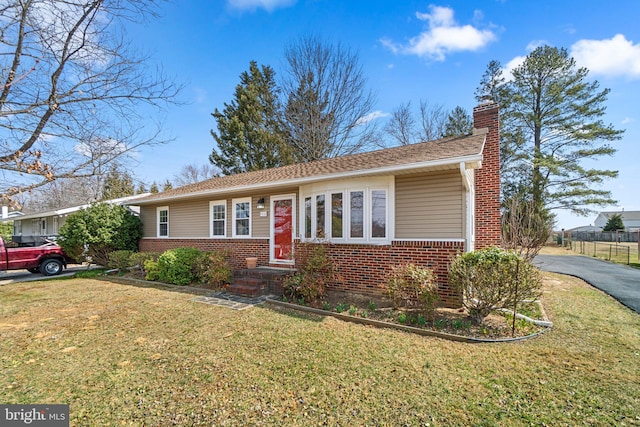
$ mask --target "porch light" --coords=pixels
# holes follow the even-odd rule
[[[262,198],[258,199],[257,205],[257,209],[264,209],[265,207],[265,199],[264,197],[260,197]]]

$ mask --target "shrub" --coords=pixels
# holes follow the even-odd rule
[[[417,307],[424,312],[427,317],[432,319],[438,298],[438,286],[435,280],[435,275],[431,269],[410,263],[393,267],[391,272],[388,274],[386,284],[384,287],[387,294],[392,300],[395,308],[402,307]]]
[[[147,280],[156,281],[160,279],[159,268],[158,262],[151,259],[147,259],[144,263],[144,271],[146,272],[145,279]]]
[[[118,269],[122,271],[126,270],[132,266],[131,261],[131,256],[133,252],[129,250],[117,250],[109,253],[107,267],[109,268]]]
[[[298,261],[298,269],[297,273],[288,277],[283,284],[284,295],[290,299],[297,300],[303,299],[307,302],[312,302],[321,298],[326,295],[326,285],[338,280],[334,261],[327,253],[326,245],[319,243],[305,243],[300,246],[300,255]]]
[[[514,252],[506,251],[496,247],[492,247],[466,253],[457,257],[449,268],[449,282],[462,293],[464,306],[469,312],[470,317],[476,324],[480,324],[493,309],[512,308],[526,300],[538,299],[540,292],[542,280],[539,270]]]
[[[230,281],[232,272],[229,262],[230,252],[228,251],[214,251],[202,253],[195,261],[193,267],[196,278],[202,283],[221,287]]]
[[[195,281],[196,277],[193,266],[202,253],[200,250],[193,248],[177,248],[175,249],[169,249],[159,256],[157,263],[158,271],[158,280],[169,283],[179,285],[187,285]],[[147,263],[145,263],[145,268],[147,267]]]
[[[145,263],[147,260],[156,261],[161,254],[157,252],[135,252],[131,254],[130,259],[131,267],[137,267],[141,270],[145,270],[146,272]]]
[[[140,219],[121,206],[98,203],[70,215],[60,229],[58,242],[67,255],[79,261],[89,260],[95,264],[108,265],[109,259],[109,253],[119,250],[137,250],[138,242],[142,235],[142,224]]]

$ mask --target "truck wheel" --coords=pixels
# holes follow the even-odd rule
[[[47,276],[51,276],[59,274],[62,272],[62,264],[59,260],[55,259],[48,259],[43,262],[40,266],[40,271],[43,275]]]
[[[32,268],[28,269],[29,272],[35,274],[36,274],[40,273],[40,269],[38,268]]]

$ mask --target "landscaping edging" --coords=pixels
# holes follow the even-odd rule
[[[508,338],[490,339],[470,337],[451,334],[425,329],[393,323],[353,316],[346,314],[340,313],[294,304],[273,299],[268,299],[265,303],[290,309],[323,316],[330,316],[344,321],[383,328],[394,329],[410,333],[426,336],[441,338],[453,341],[468,343],[487,343],[516,342],[536,337],[548,331],[552,327],[546,327],[542,330],[533,334],[519,337]]]

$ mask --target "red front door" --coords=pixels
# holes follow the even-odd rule
[[[288,261],[293,260],[293,199],[279,199],[273,201],[273,234],[272,257],[273,261]]]

